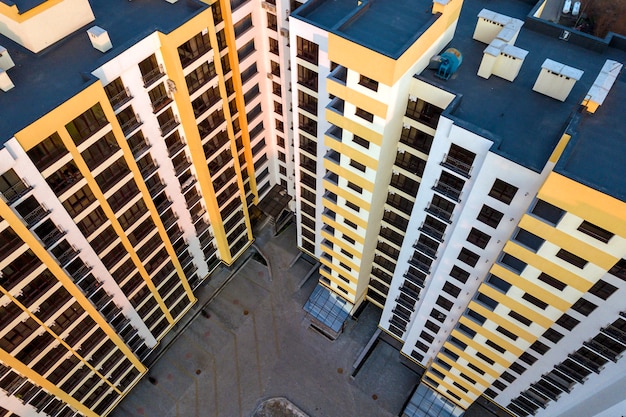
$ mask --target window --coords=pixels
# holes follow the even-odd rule
[[[361,85],[365,87],[374,91],[378,91],[378,82],[361,74],[359,80],[359,85]]]
[[[562,334],[555,330],[551,328],[544,332],[543,337],[550,341],[554,343],[556,343],[563,338],[563,334]]]
[[[488,243],[490,239],[489,235],[475,228],[472,228],[467,238],[468,242],[472,243],[480,248],[484,249]]]
[[[488,346],[501,353],[505,353],[506,351],[507,350],[494,342],[488,339],[485,343]]]
[[[85,185],[75,193],[71,195],[68,199],[63,202],[64,207],[72,217],[76,216],[95,201],[96,199],[88,185]]]
[[[355,113],[355,115],[369,122],[373,122],[374,118],[374,116],[372,113],[368,112],[367,111],[357,107]]]
[[[508,266],[508,269],[521,274],[527,265],[526,263],[515,257],[509,254],[505,253],[500,260],[501,264]]]
[[[445,321],[446,317],[446,315],[436,309],[432,309],[430,316],[434,318],[438,321],[442,323]]]
[[[538,277],[537,279],[557,289],[562,291],[567,285],[564,283],[542,272]]]
[[[433,136],[427,134],[413,127],[408,128],[403,128],[400,139],[401,142],[407,145],[412,147],[412,148],[425,154],[428,154],[432,145]]]
[[[54,133],[31,149],[27,151],[27,154],[40,171],[44,170],[68,152],[58,133]]]
[[[626,259],[620,259],[608,272],[613,275],[621,279],[626,281]]]
[[[431,343],[434,341],[434,337],[428,333],[424,331],[422,331],[419,337],[429,343]]]
[[[614,234],[606,230],[587,221],[583,221],[580,225],[577,230],[578,230],[602,242],[607,243],[614,235]]]
[[[364,192],[363,191],[362,187],[357,186],[357,185],[349,181],[348,180],[347,187],[355,191],[360,194],[360,193]]]
[[[460,288],[457,287],[451,283],[446,281],[442,289],[445,292],[449,294],[453,297],[457,297],[460,292]]]
[[[476,352],[476,356],[490,365],[496,364],[495,363],[495,361],[494,361],[482,353],[478,351]],[[494,384],[495,386],[495,381]]]
[[[452,270],[451,268],[450,276],[456,279],[462,283],[465,283],[469,277],[469,272],[467,272],[456,266],[453,266]]]
[[[511,374],[505,371],[505,372],[502,373],[501,378],[510,383],[512,383],[514,382],[516,378]]]
[[[77,146],[103,127],[108,123],[101,106],[98,102],[97,104],[92,107],[65,126],[68,132],[74,141]]]
[[[479,259],[479,255],[465,248],[463,248],[460,253],[458,257],[459,260],[471,266],[475,266]]]
[[[308,88],[316,92],[318,89],[317,83],[318,83],[318,73],[308,68],[301,65],[297,65],[297,77],[298,83],[303,85]]]
[[[509,311],[508,315],[521,323],[527,325],[525,326],[530,326],[532,323],[532,321],[528,319],[524,316],[514,311]]]
[[[587,263],[587,261],[572,253],[566,250],[562,249],[561,249],[557,252],[556,256],[561,259],[579,268],[583,268]]]
[[[516,335],[512,332],[506,329],[501,326],[497,326],[496,330],[500,333],[506,336],[512,340],[514,341],[518,339],[518,336]]]
[[[597,305],[584,299],[585,298],[581,298],[570,308],[575,311],[576,311],[585,316],[587,316],[593,311],[597,308]]]
[[[523,229],[519,229],[513,240],[520,243],[534,252],[538,250],[545,241],[545,240]]]
[[[444,297],[441,296],[440,295],[436,301],[436,304],[444,308],[445,310],[450,311],[452,308],[454,304],[454,303]]]
[[[474,337],[476,334],[476,332],[467,326],[461,323],[459,323],[457,329],[468,336],[470,339]]]
[[[309,94],[308,94],[301,90],[298,90],[298,105],[303,109],[313,114],[317,114],[317,108],[318,102],[317,98]]]
[[[505,293],[510,289],[511,285],[511,284],[496,276],[492,274],[490,274],[487,279],[486,281],[494,287]]]
[[[297,45],[297,56],[307,61],[316,65],[318,64],[318,56],[319,46],[313,42],[305,39],[298,36],[296,37]]]
[[[349,220],[344,218],[344,224],[345,224],[350,227],[354,229],[356,229],[359,227],[355,223]]]
[[[183,67],[186,67],[198,58],[203,55],[211,49],[209,33],[199,33],[185,43],[178,47],[178,53]],[[142,73],[146,78],[146,75],[152,68],[157,67],[156,60],[154,60],[149,64],[144,64],[146,72],[142,71]],[[140,69],[142,65],[140,62]]]
[[[518,188],[499,179],[496,179],[488,195],[506,204],[510,204],[518,190]]]
[[[277,20],[276,15],[273,14],[268,12],[267,15],[267,26],[268,28],[273,30],[277,30]]]
[[[249,14],[246,16],[241,20],[233,25],[235,36],[237,38],[242,34],[253,26],[251,14]]]
[[[576,325],[580,323],[580,321],[574,318],[567,314],[563,314],[555,323],[559,325],[567,330],[572,330]]]
[[[442,165],[468,178],[472,167],[476,154],[455,144],[452,143],[448,153],[445,157]]]
[[[370,142],[363,138],[357,135],[353,135],[353,142],[360,146],[369,150]]]
[[[366,166],[360,163],[353,159],[351,159],[350,162],[350,166],[351,166],[362,172],[366,172]]]
[[[615,292],[618,288],[600,279],[600,280],[589,289],[589,293],[594,295],[604,300],[605,300]]]
[[[468,361],[467,365],[469,368],[481,375],[484,375],[485,373],[485,371],[479,368],[475,365],[469,362]]]
[[[427,320],[424,327],[434,332],[435,334],[439,332],[440,328],[440,327],[431,321],[429,320]]]
[[[503,213],[500,212],[486,205],[483,205],[481,210],[477,218],[480,221],[486,224],[491,227],[496,228],[503,217]]]
[[[534,207],[531,212],[538,217],[555,226],[560,220],[564,214],[563,210],[553,205],[542,200],[538,199]]]
[[[547,309],[548,304],[528,293],[524,293],[523,297],[521,298],[540,308],[545,310],[546,307]]]
[[[342,238],[348,242],[354,245],[356,242],[356,241],[347,235],[346,234],[342,234]]]
[[[357,205],[351,202],[346,200],[346,201],[345,205],[355,211],[358,212],[360,211],[360,207]]]
[[[480,302],[484,306],[490,310],[492,311],[498,306],[498,302],[495,300],[482,293],[478,293],[477,297],[476,295],[476,300]]]
[[[531,349],[538,353],[542,355],[548,352],[550,348],[546,345],[539,341],[535,341],[530,347],[530,349]]]
[[[442,109],[435,106],[418,98],[414,101],[410,99],[407,104],[406,116],[425,124],[430,127],[436,128]]]

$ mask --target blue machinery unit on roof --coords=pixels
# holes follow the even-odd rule
[[[462,62],[462,54],[457,49],[453,48],[448,48],[444,53],[440,55],[438,60],[439,64],[437,69],[436,76],[442,79],[447,80],[454,74]]]

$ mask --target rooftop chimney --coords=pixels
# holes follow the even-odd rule
[[[486,44],[490,44],[494,39],[498,38],[511,45],[514,44],[524,22],[518,19],[514,18],[491,11],[487,9],[482,9],[478,15],[478,19],[473,36],[473,39],[477,40]]]
[[[602,105],[605,99],[613,85],[616,79],[619,75],[624,65],[614,60],[606,60],[604,65],[594,83],[587,94],[583,104],[588,112],[594,113],[600,105]]]
[[[94,48],[104,53],[112,48],[112,45],[107,31],[98,26],[95,26],[87,30],[89,37]]]
[[[522,49],[515,46],[511,45],[500,39],[494,39],[483,52],[483,57],[477,75],[484,78],[488,79],[492,74],[511,82],[517,77],[528,51]]]
[[[582,76],[584,71],[576,69],[549,59],[546,59],[543,64],[539,75],[533,87],[533,90],[558,100],[565,101],[575,84]]]
[[[11,89],[15,86],[8,75],[4,69],[0,68],[0,89],[5,92],[9,91]]]
[[[0,45],[0,69],[5,70],[5,71],[15,66],[15,65],[8,52],[6,48]]]

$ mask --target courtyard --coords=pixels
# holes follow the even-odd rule
[[[270,411],[281,409],[272,399],[280,398],[292,403],[296,410],[310,417],[397,417],[420,378],[400,362],[398,351],[385,343],[378,343],[370,356],[353,378],[353,364],[376,330],[381,311],[369,304],[356,319],[348,319],[344,333],[333,342],[310,328],[303,306],[316,284],[316,273],[303,284],[303,279],[313,266],[302,259],[297,260],[296,228],[293,224],[277,236],[272,236],[271,227],[264,228],[258,235],[255,245],[267,260],[268,266],[252,247],[232,268],[219,270],[197,292],[199,301],[170,334],[160,344],[151,358],[150,371],[110,415],[114,417],[279,417],[297,415]]]

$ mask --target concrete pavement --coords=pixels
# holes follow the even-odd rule
[[[357,321],[349,319],[345,332],[334,342],[310,329],[302,307],[316,284],[316,274],[299,290],[298,284],[312,266],[302,259],[290,265],[298,253],[295,243],[295,226],[291,225],[277,237],[272,237],[269,226],[260,232],[255,243],[267,258],[272,271],[253,257],[249,257],[229,280],[228,271],[221,271],[198,292],[199,302],[188,314],[187,323],[179,324],[179,335],[169,335],[148,374],[157,380],[156,386],[144,378],[110,415],[114,417],[250,417],[262,402],[273,397],[284,397],[311,417],[396,417],[419,378],[400,363],[397,351],[385,343],[379,343],[354,379],[350,377],[353,363],[376,329],[380,312],[374,307],[368,305]],[[204,309],[210,317],[198,313],[206,302]]]

